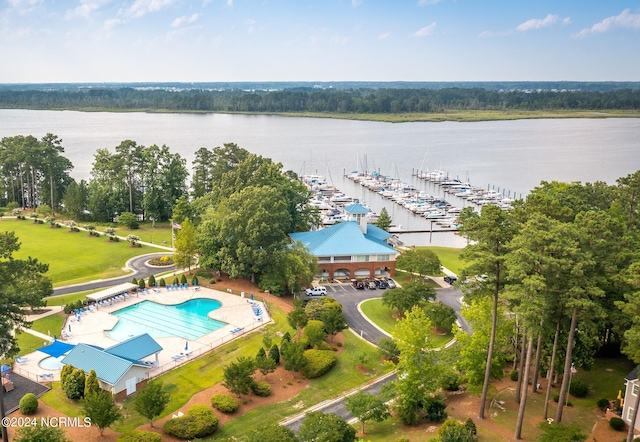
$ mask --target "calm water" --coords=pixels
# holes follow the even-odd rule
[[[67,156],[75,166],[72,176],[77,179],[88,179],[96,149],[105,148],[112,150],[123,140],[131,139],[143,145],[165,144],[190,161],[199,147],[213,148],[232,141],[250,151],[273,159],[299,174],[316,173],[327,176],[336,186],[370,204],[376,211],[385,205],[394,217],[394,222],[408,228],[424,228],[426,221],[417,218],[353,184],[342,176],[353,170],[375,170],[411,182],[412,170],[444,169],[451,176],[467,179],[475,186],[499,188],[517,196],[523,196],[543,180],[594,182],[598,180],[613,183],[618,178],[640,169],[640,119],[605,119],[529,120],[465,123],[386,123],[272,116],[118,113],[88,113],[69,111],[0,110],[0,136],[33,135],[39,138],[50,131],[62,138]],[[425,236],[421,235],[413,244],[425,244]],[[437,243],[442,234],[433,234],[432,243]],[[426,184],[413,182],[423,189]]]
[[[221,302],[212,299],[196,298],[177,305],[164,305],[149,301],[144,301],[111,313],[120,319],[114,328],[108,332],[109,336],[115,340],[122,341],[134,336],[147,332],[154,338],[173,336],[178,336],[189,340],[193,340],[212,332],[227,324],[209,318],[208,313],[221,307]]]

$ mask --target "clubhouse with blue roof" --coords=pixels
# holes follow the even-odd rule
[[[293,242],[300,242],[306,246],[311,253],[318,258],[318,263],[324,279],[348,279],[360,277],[368,278],[388,273],[391,277],[395,276],[396,256],[400,253],[386,242],[393,235],[373,225],[366,222],[366,215],[369,210],[358,203],[345,206],[344,210],[347,220],[320,230],[293,233],[289,235]]]

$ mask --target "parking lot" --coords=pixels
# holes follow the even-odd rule
[[[387,334],[364,318],[358,308],[359,304],[368,299],[381,298],[385,290],[379,289],[372,290],[368,289],[356,289],[350,281],[324,284],[327,290],[327,296],[332,297],[342,304],[345,319],[351,329],[357,334],[368,341],[375,344],[383,337],[388,336]],[[463,328],[468,330],[468,326],[464,320],[460,317],[461,301],[463,295],[461,291],[441,281],[434,278],[443,287],[436,290],[437,299],[450,306],[454,309]]]

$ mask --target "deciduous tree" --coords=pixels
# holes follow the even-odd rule
[[[380,423],[391,416],[387,405],[383,400],[376,396],[365,391],[361,391],[346,398],[344,403],[345,409],[361,422],[361,432],[364,436],[366,422],[371,421]]]
[[[137,412],[148,420],[152,428],[153,426],[153,420],[163,412],[170,399],[170,395],[161,381],[150,381],[147,385],[138,392],[134,401],[134,407]]]
[[[102,436],[105,428],[107,428],[115,422],[123,417],[119,408],[116,404],[110,392],[103,390],[86,395],[85,397],[83,407],[83,411],[86,416],[91,419],[91,424],[96,426]]]

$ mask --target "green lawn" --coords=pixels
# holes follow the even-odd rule
[[[364,315],[381,328],[388,333],[392,334],[397,321],[393,316],[395,312],[394,310],[384,305],[381,298],[376,298],[365,301],[361,304],[361,308]],[[442,347],[453,338],[451,332],[446,333],[448,334],[442,335],[431,334],[430,339],[434,347],[435,348]]]
[[[95,290],[91,290],[62,295],[54,296],[49,297],[45,298],[47,306],[63,306],[72,303],[76,302],[78,300],[84,300],[88,294],[94,293],[102,289],[97,289]]]
[[[66,227],[57,228],[50,228],[48,224],[34,224],[29,219],[21,221],[9,218],[1,218],[0,223],[0,231],[14,231],[21,244],[20,250],[14,253],[14,257],[23,259],[29,256],[36,257],[39,261],[49,264],[49,270],[47,274],[52,280],[55,286],[60,286],[89,281],[96,279],[104,279],[126,274],[123,268],[127,260],[135,256],[158,251],[158,249],[146,246],[138,248],[130,248],[128,242],[124,241],[109,243],[102,237],[88,236],[84,231],[70,233]]]
[[[457,274],[467,265],[465,262],[460,259],[460,253],[461,249],[445,247],[437,247],[425,247],[437,254],[440,260],[442,266],[448,269]]]
[[[31,329],[46,334],[51,333],[51,335],[55,334],[59,335],[61,329],[67,316],[62,312],[47,316],[43,318],[33,321]]]
[[[24,355],[30,353],[43,346],[45,343],[42,338],[37,337],[29,333],[25,332],[21,332],[16,334],[16,339],[20,350],[19,354]]]

